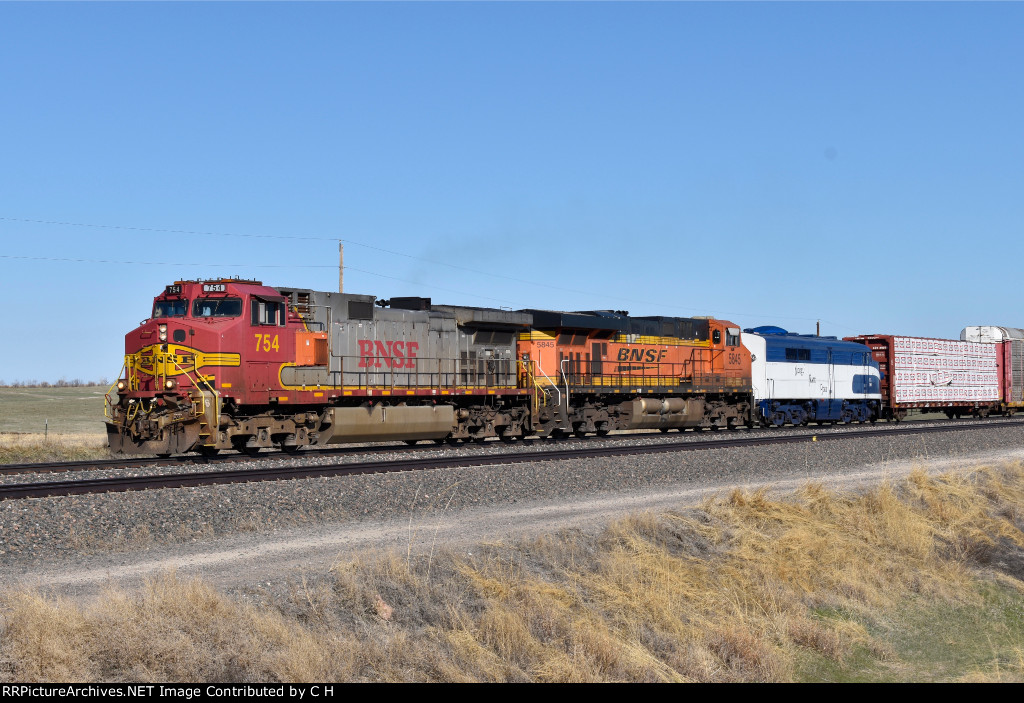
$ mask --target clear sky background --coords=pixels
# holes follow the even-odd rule
[[[338,239],[345,240],[346,292],[428,296],[438,303],[559,309],[624,309],[640,315],[715,315],[747,327],[771,323],[796,331],[840,335],[875,332],[956,338],[968,323],[1024,326],[1021,281],[1024,249],[1024,4],[816,3],[29,4],[0,3],[0,322],[0,380],[112,379],[122,365],[123,335],[151,312],[151,298],[176,279],[243,276],[278,285],[337,290]]]

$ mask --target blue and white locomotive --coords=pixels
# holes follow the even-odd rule
[[[752,381],[756,418],[764,425],[805,425],[811,422],[826,423],[872,422],[878,419],[881,398],[879,364],[873,359],[870,346],[829,337],[795,334],[778,327],[764,326],[745,330],[741,342],[751,353]]]

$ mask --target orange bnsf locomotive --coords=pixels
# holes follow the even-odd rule
[[[513,311],[432,304],[426,297],[377,300],[374,296],[269,287],[251,279],[176,281],[155,298],[151,317],[126,335],[125,360],[115,388],[107,395],[106,420],[111,450],[163,454],[230,449],[252,452],[275,447],[291,452],[303,446],[365,441],[478,440],[595,433],[642,428],[728,428],[752,424],[751,354],[740,344],[740,329],[728,322],[706,318],[632,317],[622,312]]]

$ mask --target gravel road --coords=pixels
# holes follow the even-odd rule
[[[27,585],[70,596],[89,596],[111,582],[132,587],[146,577],[174,568],[182,576],[199,576],[228,591],[278,590],[306,575],[324,574],[335,563],[362,551],[389,549],[422,553],[442,547],[471,550],[479,542],[533,536],[567,528],[592,530],[631,512],[677,508],[738,486],[767,486],[782,493],[813,481],[837,488],[854,488],[905,475],[916,466],[933,471],[962,470],[981,464],[1024,460],[1024,427],[975,428],[963,432],[701,451],[387,474],[14,501],[0,503],[0,587]],[[649,436],[636,438],[637,443],[653,441]]]

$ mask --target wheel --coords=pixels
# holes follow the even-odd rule
[[[409,446],[415,446],[418,442],[418,440],[412,439],[403,441]]]
[[[200,452],[202,456],[211,457],[216,456],[220,451],[220,449],[215,447],[204,446],[200,448]]]
[[[300,449],[300,445],[286,445],[281,446],[282,451],[287,454],[292,455],[297,454]]]
[[[247,446],[242,448],[242,450],[247,456],[254,457],[260,454],[261,450],[261,447],[255,446],[251,447]]]

